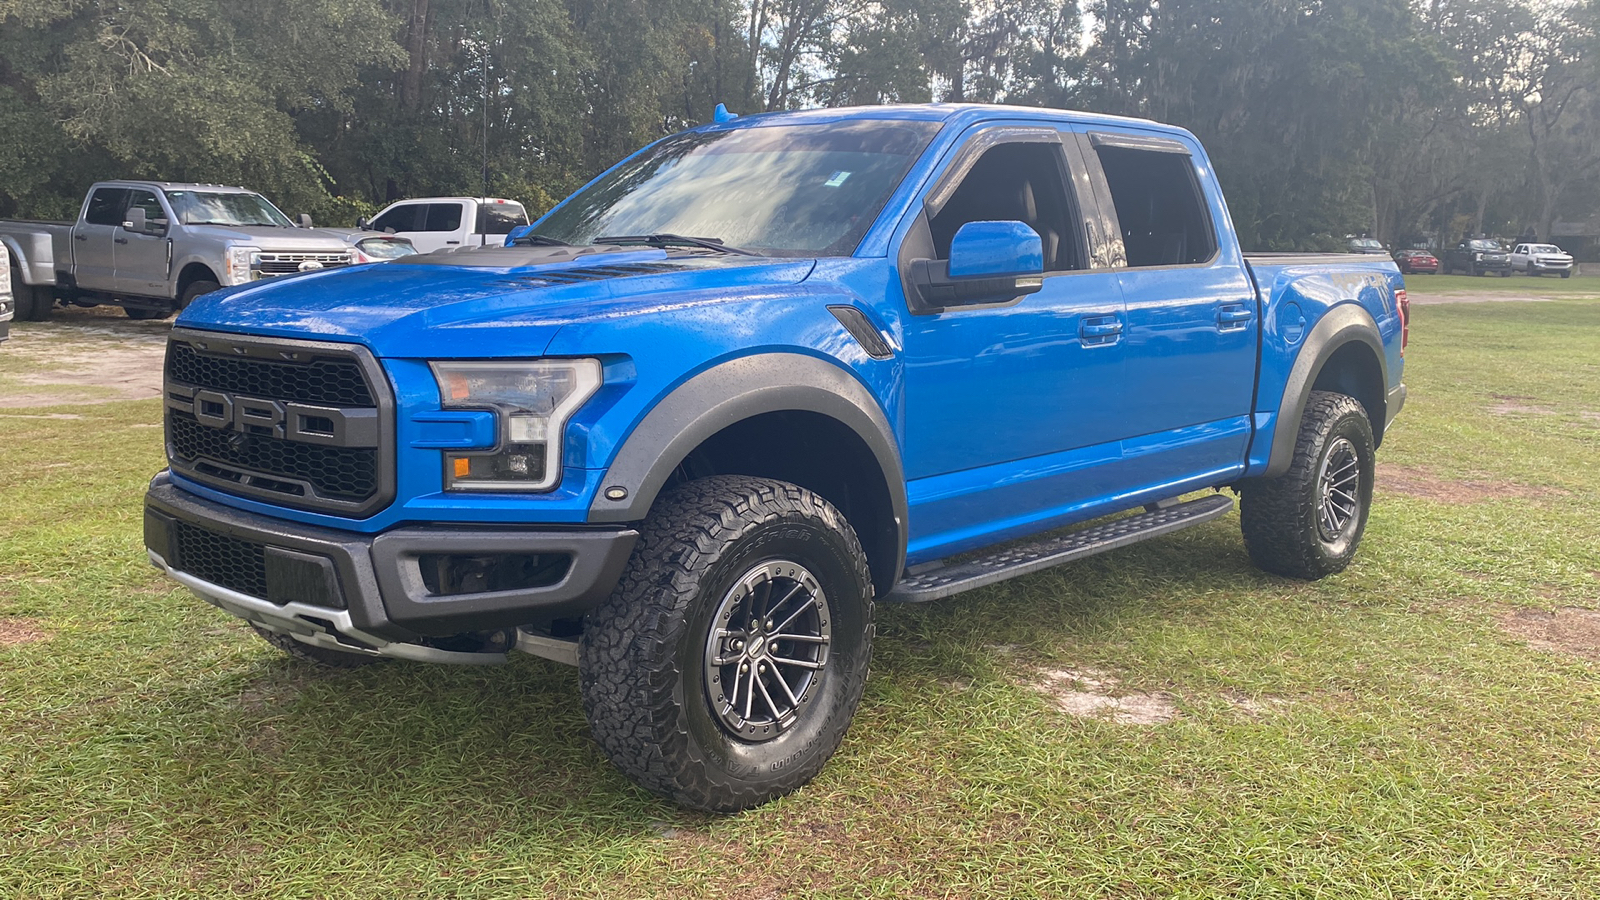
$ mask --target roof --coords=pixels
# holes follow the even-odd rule
[[[964,125],[986,120],[1013,118],[1056,121],[1077,124],[1102,125],[1113,127],[1131,127],[1174,134],[1188,134],[1183,128],[1149,120],[1082,111],[994,104],[956,103],[928,103],[822,108],[766,112],[737,117],[724,123],[710,123],[693,130],[715,130],[783,124],[819,123],[857,119],[936,121]]]
[[[223,191],[232,191],[252,193],[259,193],[246,188],[228,185],[199,183],[183,183],[136,179],[114,179],[95,183],[94,187],[105,186],[125,186],[154,187],[164,190]]]

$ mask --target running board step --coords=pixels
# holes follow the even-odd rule
[[[1230,497],[1217,494],[1129,516],[1069,533],[1011,547],[977,559],[908,576],[901,580],[885,599],[900,602],[927,602],[1043,570],[1058,565],[1170,533],[1219,518],[1231,511],[1234,504]]]

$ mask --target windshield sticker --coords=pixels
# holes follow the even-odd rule
[[[836,171],[823,185],[827,187],[839,187],[849,178],[852,173],[848,171]]]

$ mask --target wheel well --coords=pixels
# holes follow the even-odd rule
[[[194,281],[207,280],[220,284],[220,279],[206,265],[199,263],[190,263],[184,267],[180,273],[177,285],[177,295],[175,299],[181,299],[184,292]]]
[[[898,578],[900,536],[886,479],[868,445],[849,426],[819,413],[791,410],[761,414],[732,424],[700,443],[678,466],[664,488],[686,481],[713,475],[734,474],[771,478],[796,484],[816,492],[841,511],[857,533],[867,555],[878,597],[886,595]]]
[[[1352,340],[1340,347],[1326,360],[1313,383],[1312,390],[1335,392],[1353,397],[1364,406],[1374,434],[1375,444],[1381,443],[1386,423],[1386,392],[1382,366],[1376,353],[1364,341]]]

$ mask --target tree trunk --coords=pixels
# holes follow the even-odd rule
[[[411,12],[407,22],[405,44],[408,57],[408,65],[401,82],[400,103],[404,111],[414,113],[420,108],[422,79],[427,67],[427,40],[431,0],[411,0]]]

